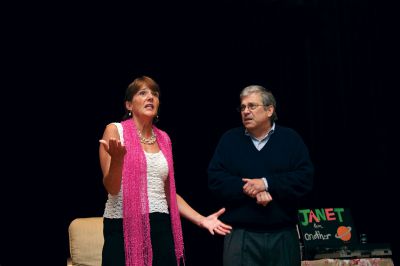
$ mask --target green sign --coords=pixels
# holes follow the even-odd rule
[[[302,241],[306,250],[318,250],[318,252],[322,252],[323,250],[336,249],[354,244],[358,244],[358,237],[355,231],[352,217],[349,208],[318,208],[316,209],[302,209],[298,210],[299,226]]]

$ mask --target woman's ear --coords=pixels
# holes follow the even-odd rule
[[[130,101],[125,101],[125,106],[127,110],[131,112],[132,110],[132,102]]]

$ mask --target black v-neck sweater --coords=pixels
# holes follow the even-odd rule
[[[293,227],[297,222],[297,209],[299,200],[312,190],[314,169],[307,148],[299,134],[292,129],[276,125],[275,130],[267,143],[260,151],[256,149],[249,136],[245,135],[245,129],[241,127],[229,130],[223,135],[218,144],[208,169],[208,178],[209,188],[226,208],[226,213],[222,216],[221,220],[235,227],[266,231],[274,231]],[[260,178],[266,177],[268,184],[268,189],[273,199],[267,206],[258,205],[255,199],[244,194],[242,178]]]

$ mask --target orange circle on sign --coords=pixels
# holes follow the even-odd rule
[[[337,228],[337,235],[336,233],[335,237],[340,239],[344,241],[347,241],[351,239],[351,227],[341,226]]]

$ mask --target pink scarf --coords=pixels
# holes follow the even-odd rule
[[[127,152],[124,159],[123,174],[123,224],[125,251],[126,266],[152,266],[152,250],[150,234],[149,209],[147,190],[147,165],[145,155],[139,140],[135,123],[130,119],[122,121],[124,142]],[[183,258],[183,241],[180,217],[177,204],[172,152],[172,145],[169,136],[164,132],[153,126],[153,129],[157,137],[157,142],[167,161],[169,170],[166,191],[170,215],[171,219],[177,265],[179,265],[180,258]]]

